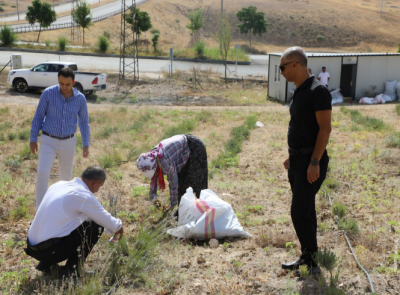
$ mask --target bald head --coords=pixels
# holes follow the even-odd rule
[[[302,48],[300,47],[290,47],[283,52],[282,57],[283,58],[286,60],[291,60],[296,61],[302,66],[307,67],[307,58],[306,54]]]

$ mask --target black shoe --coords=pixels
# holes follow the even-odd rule
[[[319,276],[321,273],[321,269],[317,266],[310,267],[308,267],[308,274],[312,276]],[[301,277],[300,270],[297,269],[295,274],[297,277]]]
[[[34,268],[44,273],[45,274],[57,274],[57,272],[59,272],[61,267],[57,264],[50,265],[50,266],[43,262],[39,262],[39,264]]]
[[[294,270],[299,268],[299,266],[302,262],[300,258],[298,258],[298,259],[290,263],[283,263],[282,265],[282,269],[289,270]]]

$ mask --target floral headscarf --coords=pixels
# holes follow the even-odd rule
[[[158,159],[163,158],[164,154],[163,150],[163,146],[160,142],[157,148],[147,153],[141,154],[137,160],[137,167],[142,173],[146,178],[151,179],[151,187],[154,188],[157,180],[155,176],[154,176],[157,169],[159,170],[158,177],[158,184],[163,191],[165,188],[165,183],[161,165],[157,163],[159,163]]]

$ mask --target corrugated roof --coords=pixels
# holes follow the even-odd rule
[[[353,56],[400,56],[400,53],[334,53],[314,52],[306,52],[307,57],[334,57]],[[271,53],[270,55],[280,56],[283,54],[281,53]]]

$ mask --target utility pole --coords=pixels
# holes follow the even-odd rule
[[[222,27],[220,27],[220,50],[222,50]],[[222,22],[223,14],[223,0],[221,0],[221,20]]]
[[[18,0],[16,0],[17,8],[18,22],[20,20],[19,11],[18,4]]]
[[[380,16],[382,17],[384,12],[384,0],[379,0],[378,8],[380,12]]]

